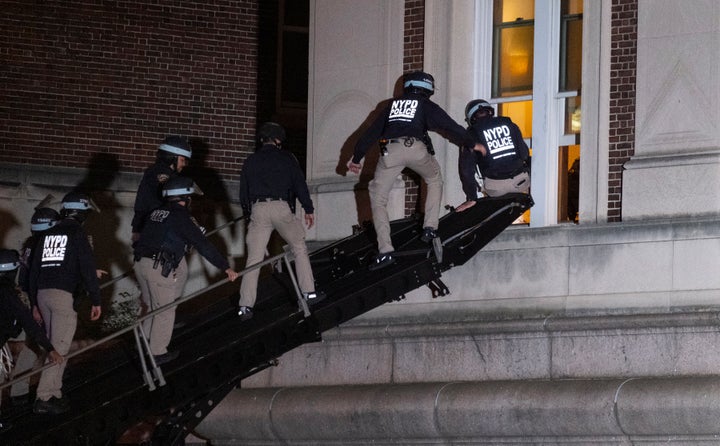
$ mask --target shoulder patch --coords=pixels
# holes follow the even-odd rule
[[[157,175],[157,179],[159,183],[164,183],[168,180],[170,176],[168,174],[162,173]]]

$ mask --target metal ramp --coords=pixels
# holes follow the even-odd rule
[[[160,377],[144,377],[132,331],[127,331],[71,358],[67,367],[63,390],[72,407],[70,412],[57,416],[32,414],[31,409],[8,414],[13,427],[0,437],[1,445],[103,445],[128,444],[183,445],[185,438],[222,399],[245,378],[277,363],[281,355],[303,344],[321,340],[321,333],[388,302],[402,299],[407,292],[428,285],[436,297],[450,292],[440,278],[443,271],[464,263],[533,205],[532,197],[521,194],[480,200],[477,205],[462,213],[451,212],[442,218],[438,230],[442,246],[432,247],[420,241],[421,221],[415,217],[392,222],[392,236],[398,259],[394,264],[376,271],[367,268],[375,253],[375,236],[371,227],[310,254],[318,290],[326,291],[326,299],[312,306],[308,315],[299,307],[293,278],[286,267],[260,279],[255,316],[242,324],[237,318],[237,285],[224,282],[211,286],[195,299],[192,310],[177,309],[184,326],[176,328],[170,348],[181,352],[177,359],[162,366]],[[142,443],[122,442],[128,431],[141,427],[153,434]]]

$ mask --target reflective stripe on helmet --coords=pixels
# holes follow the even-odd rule
[[[194,193],[194,187],[189,187],[187,188],[182,188],[168,189],[163,191],[163,196],[171,196],[188,195]]]
[[[31,224],[31,230],[34,231],[45,231],[49,229],[55,225],[57,223],[54,221],[48,221],[44,222],[40,222]]]
[[[187,158],[191,158],[192,152],[188,150],[167,144],[162,143],[164,144],[160,144],[159,149],[167,152],[186,157]]]
[[[62,207],[65,209],[82,210],[89,210],[91,207],[89,203],[90,202],[86,202],[82,201],[84,202],[64,202]]]
[[[483,108],[484,103],[478,103],[469,110],[468,109],[467,118],[469,119],[481,108]]]
[[[412,86],[415,87],[422,88],[431,91],[433,91],[433,87],[432,83],[426,81],[418,80],[409,80],[404,83],[404,88],[407,88]]]
[[[466,111],[466,117],[468,120],[472,119],[473,115],[480,109],[488,110],[487,111],[489,114],[494,115],[494,110],[488,102],[483,100],[479,100],[478,102]]]
[[[19,262],[12,262],[10,263],[0,263],[0,271],[11,271],[17,269],[19,266]]]

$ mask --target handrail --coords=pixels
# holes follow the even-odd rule
[[[146,320],[173,307],[176,307],[205,293],[221,286],[227,283],[229,279],[225,278],[200,290],[178,299],[157,309],[150,312],[136,320],[133,324],[96,341],[91,344],[74,351],[64,356],[66,361],[74,357],[97,347],[134,330]],[[292,251],[287,251],[283,253],[254,264],[240,271],[238,277],[243,276],[249,272],[285,258],[288,263],[291,259],[292,255]],[[19,375],[13,379],[4,383],[0,384],[0,390],[1,390],[41,372],[46,369],[55,366],[55,364],[49,363],[39,368],[30,370]],[[294,281],[293,273],[291,269],[289,272]]]

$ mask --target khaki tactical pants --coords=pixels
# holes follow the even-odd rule
[[[56,289],[40,289],[37,295],[38,307],[44,321],[47,335],[57,352],[64,356],[68,354],[77,327],[77,315],[73,307],[73,295],[67,291]],[[42,371],[37,388],[37,398],[46,401],[53,397],[62,398],[62,380],[67,361],[63,361],[63,364],[56,365]]]
[[[280,236],[286,241],[295,257],[295,270],[300,290],[305,293],[315,291],[314,278],[305,241],[305,230],[302,222],[290,209],[288,203],[282,200],[265,202],[258,202],[253,205],[246,238],[247,252],[246,268],[264,260],[266,249],[273,230],[277,230]],[[254,307],[257,297],[257,287],[260,269],[255,269],[243,275],[241,284],[239,306]]]
[[[142,299],[148,306],[148,311],[153,311],[176,300],[181,297],[188,275],[187,264],[185,258],[181,260],[177,268],[166,277],[161,274],[162,266],[158,264],[156,268],[153,268],[154,260],[150,258],[142,258],[133,266],[142,295]],[[167,348],[171,340],[177,307],[173,307],[143,321],[143,330],[148,338],[151,352],[155,356],[167,353]]]
[[[508,179],[496,179],[484,178],[483,183],[483,192],[490,197],[497,197],[512,193],[528,193],[530,185],[530,175],[526,172],[521,172],[520,174]]]
[[[427,196],[425,200],[425,207],[423,227],[430,227],[437,230],[439,219],[443,182],[439,164],[435,158],[429,154],[424,143],[416,139],[414,143],[408,147],[402,142],[387,144],[387,155],[380,157],[375,171],[374,178],[369,185],[369,189],[374,227],[377,234],[378,248],[379,253],[386,253],[394,251],[390,234],[390,226],[387,208],[388,198],[394,182],[403,169],[407,167],[419,174],[427,184]]]
[[[24,330],[20,337],[26,338],[25,341],[21,341],[20,351],[16,359],[15,365],[10,375],[10,379],[14,379],[18,376],[33,368],[40,357],[44,358],[45,354],[40,347],[35,344],[33,340],[27,338]],[[28,395],[30,391],[30,378],[26,378],[11,386],[10,396],[13,397]]]

